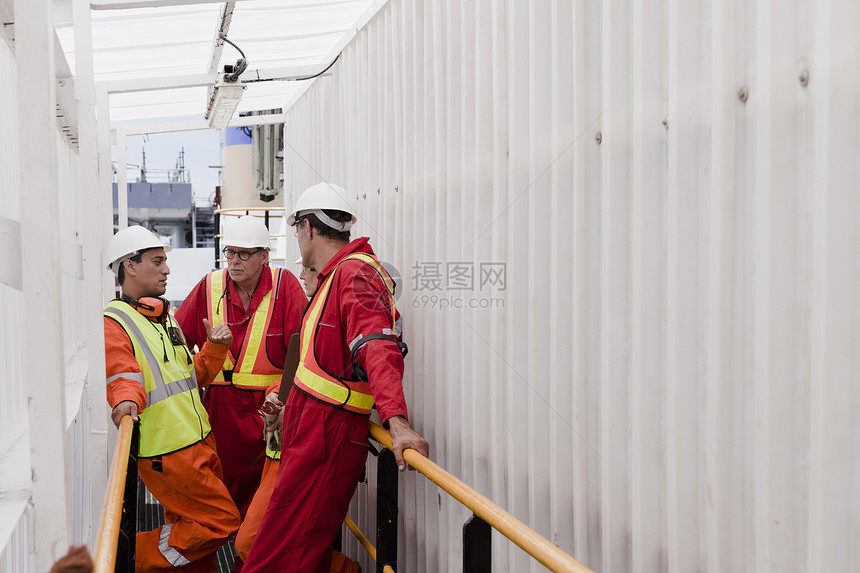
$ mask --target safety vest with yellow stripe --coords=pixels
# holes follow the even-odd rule
[[[230,350],[220,373],[214,378],[213,385],[233,385],[239,388],[254,390],[264,390],[273,384],[282,373],[283,368],[272,364],[266,351],[266,337],[273,315],[283,269],[267,267],[272,274],[272,288],[261,300],[254,314],[250,317],[241,349],[237,359]],[[239,322],[241,318],[229,316],[229,304],[222,304],[221,300],[226,293],[227,269],[207,274],[208,317],[212,326],[224,323],[229,324]]]
[[[310,395],[326,403],[360,414],[370,414],[374,402],[369,383],[365,381],[340,378],[329,374],[319,365],[315,352],[315,339],[319,325],[319,321],[326,304],[335,273],[343,262],[349,260],[360,260],[371,266],[381,277],[391,298],[390,303],[392,332],[395,327],[394,283],[377,259],[372,255],[364,253],[353,253],[341,261],[319,287],[305,314],[300,335],[300,358],[295,377],[295,385]]]
[[[137,381],[143,386],[147,396],[147,405],[139,414],[140,425],[139,456],[144,458],[168,454],[194,444],[205,438],[211,430],[208,415],[201,401],[193,360],[184,345],[174,346],[166,327],[174,328],[181,333],[178,323],[170,314],[165,318],[166,324],[153,322],[126,303],[119,300],[113,300],[104,308],[104,315],[113,319],[123,328],[128,335],[142,373],[119,373],[108,379],[107,384],[120,377]]]

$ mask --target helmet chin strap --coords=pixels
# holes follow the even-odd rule
[[[159,319],[164,318],[169,312],[170,308],[170,304],[168,300],[162,297],[142,297],[135,299],[123,293],[120,299],[136,308],[142,314],[150,318]]]
[[[314,209],[309,211],[302,211],[303,216],[304,215],[313,213],[319,220],[321,222],[327,226],[337,231],[344,232],[351,230],[352,224],[351,220],[343,222],[336,221],[330,217],[321,209]]]

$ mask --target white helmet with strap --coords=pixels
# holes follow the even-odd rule
[[[349,231],[352,225],[357,222],[356,210],[347,199],[347,194],[344,189],[334,184],[323,182],[312,186],[303,192],[296,202],[294,209],[287,218],[287,226],[293,226],[297,217],[314,213],[320,222],[333,229],[343,232]],[[351,221],[342,222],[333,220],[323,210],[336,210],[351,214]]]
[[[151,231],[138,225],[119,230],[110,240],[108,251],[108,259],[107,268],[117,274],[122,261],[135,256],[148,249],[155,248],[163,248],[166,253],[173,249],[170,245],[166,245]]]

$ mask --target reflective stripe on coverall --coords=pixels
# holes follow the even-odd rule
[[[191,343],[199,345],[206,339],[201,320],[207,317],[213,325],[225,320],[234,336],[229,356],[223,367],[228,371],[237,363],[239,372],[232,372],[233,384],[227,384],[220,372],[213,384],[203,396],[203,403],[209,414],[224,474],[224,482],[243,516],[260,482],[265,457],[261,421],[257,413],[265,397],[264,389],[281,375],[289,335],[299,329],[302,312],[307,304],[307,298],[298,280],[290,271],[263,266],[246,315],[229,271],[217,270],[203,278],[194,288],[176,312],[176,316]],[[259,342],[252,345],[251,338]],[[265,312],[260,308],[269,305]],[[212,315],[220,316],[217,322]],[[252,365],[252,371],[245,371]]]
[[[145,317],[126,303],[119,300],[112,300],[104,310],[105,316],[115,319],[123,328],[131,341],[143,375],[143,383],[147,396],[147,407],[139,413],[140,425],[139,457],[150,457],[170,453],[200,441],[211,431],[207,414],[201,402],[193,363],[184,346],[182,352],[177,352],[164,326]],[[168,315],[166,319],[170,327],[179,328],[172,316]],[[174,349],[172,361],[167,353],[168,345]]]
[[[150,457],[141,457],[138,462],[138,472],[145,485],[165,508],[166,525],[152,531],[136,533],[136,571],[168,571],[180,566],[188,572],[215,571],[214,553],[239,527],[239,512],[220,479],[221,469],[215,450],[214,438],[210,434],[205,411],[200,403],[194,364],[187,373],[189,354],[185,348],[179,353],[169,337],[144,335],[149,330],[156,334],[163,329],[122,301],[112,301],[105,310],[105,337],[112,342],[105,345],[112,350],[106,356],[109,374],[108,385],[129,383],[145,385],[148,401],[140,413],[140,444],[148,444]],[[128,364],[135,361],[141,371],[116,373],[113,366],[120,358],[116,354],[121,348],[112,341],[121,339],[125,333],[132,347],[121,350],[129,356],[121,360]],[[182,386],[181,380],[194,380],[195,389],[170,392],[171,385]],[[198,436],[187,445],[189,428],[205,432],[203,441]],[[176,438],[165,434],[162,423],[177,433]],[[205,359],[210,352],[205,349],[196,358]],[[159,372],[152,371],[152,365],[159,365]],[[184,415],[188,420],[170,419]],[[171,326],[179,327],[169,318]],[[158,408],[159,403],[170,407]]]
[[[331,546],[340,528],[367,457],[369,424],[367,415],[355,413],[313,396],[300,386],[291,392],[284,407],[284,423],[281,461],[274,490],[242,573],[285,571],[296,573],[328,573],[331,566]],[[358,335],[379,332],[392,328],[394,309],[380,305],[375,308],[361,302],[391,300],[387,285],[369,265],[350,260],[348,265],[340,266],[346,257],[359,250],[372,254],[364,237],[348,244],[332,258],[320,274],[320,287],[314,297],[322,301],[325,281],[331,281],[326,297],[330,307],[322,310],[316,324],[303,323],[302,332],[319,327],[322,317],[332,316],[324,331],[314,332],[314,347],[302,345],[304,352],[317,352],[323,347],[327,353],[326,361],[319,363],[329,371],[351,373],[349,343]],[[383,422],[393,415],[406,415],[401,382],[403,371],[402,357],[396,345],[374,340],[371,352],[361,355],[362,366],[369,374],[374,398],[382,397],[380,416]],[[352,287],[354,278],[367,290],[360,299]],[[299,364],[307,364],[307,356],[303,354]]]
[[[340,265],[331,272],[328,280],[323,281],[306,312],[301,331],[301,357],[295,378],[295,385],[319,400],[359,414],[369,414],[373,406],[373,398],[368,381],[352,380],[334,376],[323,369],[318,363],[314,350],[319,320],[325,308],[332,279]],[[365,253],[354,253],[344,258],[342,262],[355,259],[363,261],[372,267],[383,281],[391,298],[391,323],[389,331],[394,332],[395,316],[393,300],[394,286],[389,276],[375,257]]]
[[[230,351],[225,361],[223,370],[232,371],[231,380],[226,380],[223,372],[218,375],[212,385],[233,385],[239,388],[253,390],[263,390],[272,384],[281,375],[282,369],[271,363],[266,352],[265,337],[274,312],[278,289],[283,270],[277,268],[265,267],[263,272],[270,271],[272,276],[272,288],[263,298],[249,321],[247,331],[239,355],[234,359]],[[229,316],[229,305],[220,302],[223,296],[228,269],[207,274],[209,306],[209,319],[212,326],[224,323],[237,322],[237,318]]]

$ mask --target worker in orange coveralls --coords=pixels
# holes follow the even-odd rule
[[[165,509],[166,524],[152,531],[136,533],[135,571],[169,571],[177,568],[189,572],[211,572],[216,570],[215,551],[236,532],[239,526],[239,512],[221,479],[221,468],[207,414],[201,402],[198,388],[207,385],[220,370],[233,337],[226,325],[212,327],[205,321],[208,338],[197,355],[192,358],[178,324],[169,313],[169,302],[160,297],[165,293],[168,270],[166,254],[172,247],[163,245],[156,235],[139,225],[118,231],[112,238],[109,247],[109,268],[117,275],[122,291],[121,298],[112,300],[104,310],[107,392],[113,422],[117,425],[127,414],[140,423],[138,472],[145,485]]]
[[[396,333],[393,281],[374,255],[366,237],[350,242],[349,231],[356,218],[343,189],[323,182],[304,191],[287,222],[295,227],[304,267],[319,269],[319,286],[302,319],[299,365],[284,408],[280,467],[273,493],[242,573],[286,571],[293,573],[327,573],[331,568],[332,544],[341,526],[368,454],[369,414],[375,402],[382,422],[392,434],[394,456],[400,470],[404,470],[403,449],[412,448],[426,456],[430,445],[409,426],[401,382],[404,369],[403,358]]]
[[[212,325],[227,324],[233,335],[233,341],[222,371],[205,392],[203,402],[210,417],[224,471],[224,481],[243,518],[261,479],[265,455],[262,421],[257,413],[265,398],[265,390],[281,376],[290,336],[298,331],[302,312],[308,301],[296,277],[287,270],[269,266],[269,232],[261,218],[245,215],[227,226],[222,241],[228,268],[210,273],[195,286],[176,312],[176,317],[191,345],[201,345],[207,338],[201,320],[206,317]]]
[[[235,543],[236,554],[244,561],[247,557],[258,530],[273,491],[280,464],[280,439],[276,443],[277,447],[267,447],[262,479],[236,536]],[[361,570],[359,564],[338,551],[333,551],[330,573],[357,573]],[[316,269],[303,267],[298,278],[303,282],[306,295],[310,298],[316,291],[318,283],[318,273]],[[277,410],[282,413],[283,403],[277,398],[281,384],[280,379],[266,391],[266,401],[275,406],[271,411]],[[277,422],[267,427],[273,434],[276,430],[280,437],[280,419],[275,416]],[[303,260],[299,259],[295,264],[301,264]],[[243,569],[239,567],[237,571]]]

